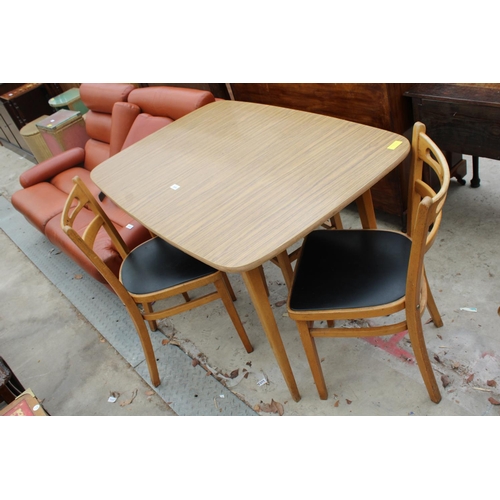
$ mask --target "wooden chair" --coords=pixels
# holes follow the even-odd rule
[[[437,404],[441,397],[428,355],[423,334],[421,318],[427,306],[436,327],[441,327],[443,323],[429,287],[424,266],[424,255],[434,242],[439,226],[450,180],[450,172],[444,155],[426,134],[425,126],[417,121],[413,130],[407,234],[386,230],[356,230],[314,231],[306,237],[295,269],[294,280],[288,302],[289,317],[296,321],[320,399],[327,399],[328,394],[315,342],[316,337],[368,337],[395,334],[407,329],[418,366],[431,400]],[[381,326],[350,328],[335,325],[335,320],[351,320],[390,316],[404,310],[404,320],[398,315],[393,323]],[[437,176],[441,187],[437,193],[422,178],[424,163],[430,166]],[[325,320],[327,326],[315,328],[314,321]]]
[[[236,298],[225,274],[193,258],[159,238],[155,237],[141,244],[130,251],[100,205],[79,177],[75,177],[73,189],[69,195],[62,213],[61,224],[64,231],[93,264],[125,305],[139,335],[153,385],[158,387],[160,380],[152,344],[145,321],[148,322],[152,331],[157,329],[157,320],[175,315],[221,298],[247,352],[251,353],[253,349],[233,303]],[[123,261],[120,265],[118,276],[106,265],[93,249],[102,242],[107,232]],[[161,300],[182,293],[186,301],[180,305],[168,307],[154,312],[152,304]],[[190,299],[188,292],[212,283],[216,290],[194,299]]]

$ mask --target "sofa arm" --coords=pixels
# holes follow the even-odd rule
[[[56,175],[68,169],[79,165],[83,163],[85,156],[84,148],[77,147],[63,152],[36,165],[21,174],[19,180],[22,187],[25,188],[37,184],[41,182],[48,181]]]

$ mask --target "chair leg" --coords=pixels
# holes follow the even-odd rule
[[[334,229],[343,229],[342,219],[341,218],[340,213],[335,213],[329,220],[322,224],[322,227],[329,230]]]
[[[343,229],[343,226],[341,218],[340,213],[335,213],[330,219],[331,227],[339,230]]]
[[[242,342],[248,354],[249,353],[253,352],[253,347],[247,335],[238,313],[233,303],[232,297],[226,287],[225,280],[222,278],[215,281],[214,283],[221,299],[224,304],[229,315]]]
[[[328,398],[328,393],[322,370],[321,365],[314,338],[310,334],[307,322],[303,321],[296,321],[299,332],[314,380],[320,399],[325,400]]]
[[[144,309],[145,312],[149,314],[154,312],[152,307],[150,303],[143,303],[142,305]],[[156,320],[148,320],[149,328],[150,326],[151,331],[157,331],[158,328]]]
[[[293,271],[290,260],[289,256],[286,250],[281,253],[276,257],[280,268],[283,274],[284,279],[287,286],[290,291],[291,289],[293,278]]]
[[[133,322],[139,337],[145,357],[152,384],[156,387],[160,385],[160,379],[154,351],[149,333],[144,320],[137,306],[130,297],[126,298],[121,297]]]
[[[431,291],[427,278],[426,274],[424,269],[425,286],[427,287],[427,307],[428,309],[434,324],[438,328],[443,326],[443,322],[440,314]]]
[[[416,310],[411,312],[407,310],[407,320],[409,336],[416,360],[418,366],[431,400],[435,403],[439,403],[441,400],[441,396],[429,358],[424,338],[420,313],[420,312]]]
[[[377,227],[376,218],[374,210],[372,198],[370,189],[368,190],[356,200],[359,215],[362,225],[363,229],[376,229]]]
[[[189,302],[191,300],[189,294],[186,292],[182,293],[182,294],[186,302]]]
[[[258,269],[260,274],[261,274],[262,280],[263,283],[268,297],[269,297],[270,293],[269,294],[269,289],[267,284],[267,280],[264,271],[262,264]]]

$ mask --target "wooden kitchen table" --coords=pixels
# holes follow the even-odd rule
[[[217,269],[231,273],[241,273],[260,320],[293,399],[299,402],[300,394],[267,296],[261,265],[272,257],[277,256],[333,215],[358,198],[365,227],[375,225],[373,208],[370,204],[369,188],[399,164],[408,154],[410,147],[407,139],[395,133],[322,115],[260,104],[232,101],[219,101],[205,106],[174,122],[103,162],[92,171],[91,178],[114,202],[154,233],[185,252]]]

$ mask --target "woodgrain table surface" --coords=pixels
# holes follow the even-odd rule
[[[191,255],[222,271],[242,273],[255,307],[293,398],[298,401],[300,397],[267,296],[259,267],[264,262],[281,253],[334,214],[358,198],[406,157],[410,149],[409,141],[399,134],[318,114],[246,102],[219,101],[203,107],[161,129],[102,163],[92,171],[91,178],[114,202],[154,233]]]

